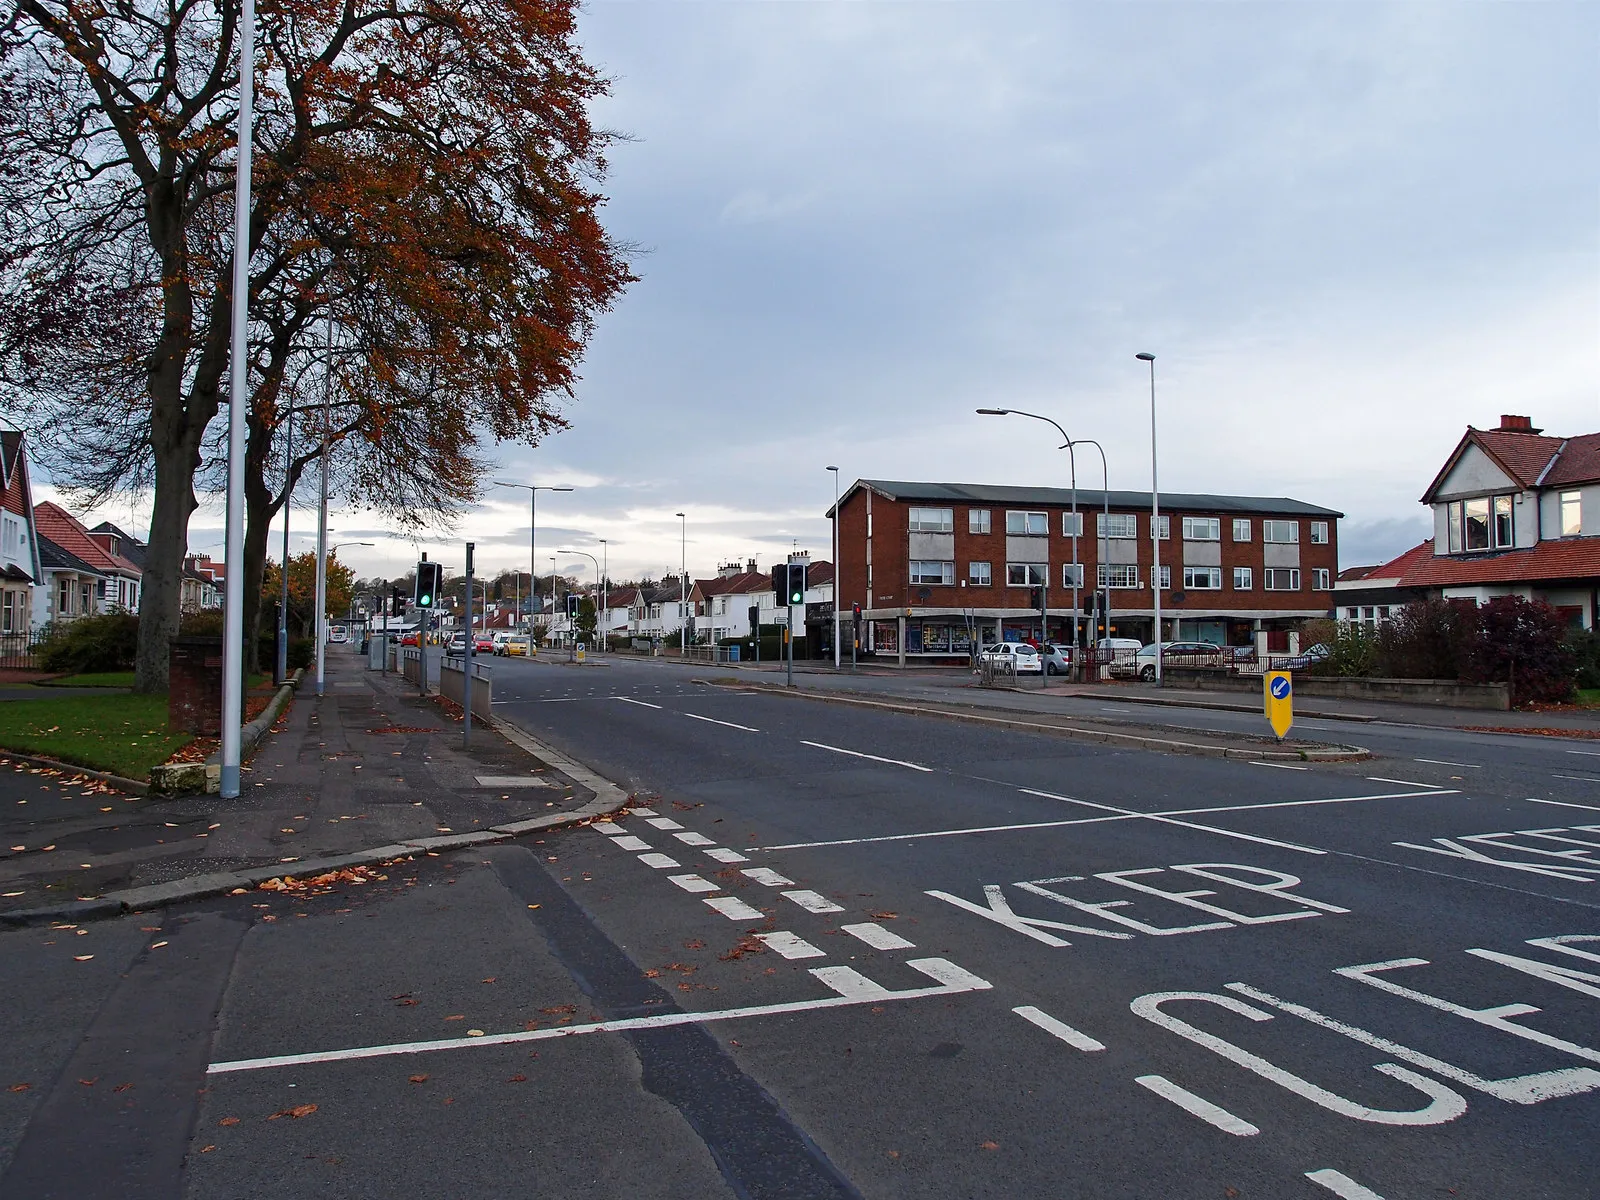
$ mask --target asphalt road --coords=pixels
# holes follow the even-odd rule
[[[1339,727],[1385,756],[1356,766],[1281,767],[1142,752],[692,683],[686,669],[628,659],[577,666],[501,660],[494,669],[498,714],[626,785],[638,810],[623,821],[395,870],[387,881],[304,900],[241,896],[144,921],[0,935],[0,998],[15,1027],[0,1053],[0,1196],[604,1196],[1585,1197],[1600,1194],[1600,774],[1544,739]],[[114,1167],[131,1183],[116,1193],[92,1185]]]

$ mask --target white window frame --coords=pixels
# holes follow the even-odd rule
[[[1263,543],[1286,544],[1299,544],[1299,524],[1298,520],[1278,519],[1262,519],[1262,539]],[[1290,536],[1283,536],[1286,532]]]
[[[1137,564],[1114,564],[1098,563],[1097,568],[1097,587],[1102,589],[1107,588],[1114,590],[1137,590],[1141,585]]]
[[[1253,568],[1248,566],[1236,566],[1232,568],[1233,590],[1238,591],[1253,591]]]
[[[1329,568],[1312,568],[1312,591],[1327,591],[1332,590],[1330,572]]]
[[[968,586],[977,587],[992,587],[992,567],[990,561],[969,561]]]
[[[1069,590],[1076,586],[1079,590],[1083,590],[1085,586],[1085,571],[1084,564],[1062,563],[1062,587]],[[1073,578],[1076,573],[1076,584]]]
[[[943,586],[953,586],[955,581],[955,564],[953,560],[910,560],[910,581],[912,585]],[[932,573],[928,568],[937,568],[937,578],[929,578]]]
[[[1325,545],[1329,543],[1329,522],[1312,520],[1310,524],[1309,537],[1310,544]]]
[[[1007,562],[1007,587],[1027,587],[1044,586],[1047,582],[1047,564],[1034,562],[1028,563],[1015,563]]]
[[[1170,514],[1161,514],[1159,520],[1159,540],[1170,540],[1171,532],[1171,518]]]
[[[1249,543],[1252,539],[1251,518],[1233,517],[1232,522],[1232,540],[1236,543]]]
[[[908,519],[909,532],[948,533],[953,532],[954,525],[953,508],[936,508],[921,506],[909,508]],[[934,514],[931,518],[926,514]]]
[[[1301,590],[1301,573],[1299,568],[1270,568],[1264,568],[1264,590],[1271,591],[1290,591],[1297,592]],[[1289,575],[1289,587],[1275,586],[1274,580],[1286,573]]]
[[[968,508],[968,533],[975,535],[989,535],[992,530],[992,521],[991,510],[986,509]]]
[[[1171,591],[1171,573],[1172,569],[1170,565],[1163,564],[1159,569],[1159,588],[1163,591]],[[1157,577],[1156,568],[1152,565],[1151,578],[1153,584]]]
[[[1109,513],[1109,529],[1106,512],[1096,513],[1097,536],[1117,540],[1131,540],[1138,538],[1138,513]]]
[[[1582,536],[1582,492],[1577,490],[1561,492],[1558,499],[1561,537]],[[1569,509],[1572,518],[1569,522]]]
[[[1074,537],[1073,518],[1076,514],[1076,534],[1080,537],[1084,535],[1083,511],[1079,510],[1075,515],[1069,510],[1062,513],[1061,527],[1063,537]]]
[[[1214,517],[1197,517],[1187,516],[1182,518],[1182,536],[1185,541],[1221,541],[1221,519]]]
[[[1202,567],[1185,566],[1183,570],[1184,590],[1221,590],[1221,567]]]
[[[1032,510],[1006,510],[1006,536],[1048,536],[1048,512]]]

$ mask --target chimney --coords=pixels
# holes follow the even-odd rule
[[[1497,432],[1505,432],[1539,434],[1542,430],[1532,426],[1531,420],[1528,416],[1522,415],[1502,414]]]
[[[751,557],[747,562],[746,573],[756,573],[757,569],[757,563],[755,558]]]

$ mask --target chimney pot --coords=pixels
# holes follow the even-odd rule
[[[1543,431],[1532,427],[1531,418],[1525,415],[1503,414],[1497,432],[1520,432],[1537,434]]]

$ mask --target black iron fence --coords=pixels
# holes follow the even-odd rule
[[[43,640],[35,630],[21,632],[0,633],[0,670],[34,670],[41,669],[37,654]]]

